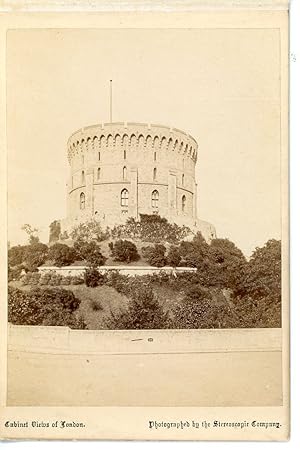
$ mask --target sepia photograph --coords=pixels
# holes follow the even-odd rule
[[[283,307],[287,308],[287,290],[283,291],[283,274],[286,270],[287,210],[284,181],[286,149],[282,134],[286,108],[283,104],[282,67],[285,62],[280,27],[115,27],[45,27],[8,28],[6,35],[7,240],[7,380],[6,403],[9,407],[278,407],[284,406]],[[251,426],[265,430],[281,428],[278,420],[271,418]],[[8,420],[8,428],[27,428],[26,421]],[[152,417],[148,429],[170,428]],[[80,422],[69,421],[62,427],[81,428]]]

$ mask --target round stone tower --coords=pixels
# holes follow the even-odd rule
[[[85,127],[72,134],[68,141],[68,158],[70,166],[70,175],[68,183],[67,204],[67,218],[62,224],[63,229],[69,229],[77,224],[93,218],[110,227],[123,223],[131,216],[139,220],[140,214],[157,214],[168,219],[169,222],[190,227],[193,231],[200,230],[208,240],[216,236],[213,226],[197,219],[197,186],[195,178],[195,166],[197,159],[197,143],[193,137],[180,130],[164,126],[139,123],[107,123]]]

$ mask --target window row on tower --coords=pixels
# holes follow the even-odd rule
[[[152,191],[151,196],[151,203],[152,209],[154,213],[157,213],[159,208],[159,193],[156,189]],[[121,190],[120,197],[120,206],[124,208],[128,208],[129,202],[129,193],[128,189],[125,188]],[[86,197],[84,192],[80,192],[80,210],[84,210],[86,206]],[[183,213],[185,212],[186,208],[186,197],[184,194],[181,198],[181,209]]]

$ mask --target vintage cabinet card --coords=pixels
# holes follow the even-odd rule
[[[288,1],[255,2],[189,2],[167,6],[154,2],[151,7],[133,2],[119,8],[100,3],[84,11],[62,2],[60,11],[31,3],[14,10],[9,3],[1,18],[1,202],[1,359],[1,398],[0,425],[1,439],[138,439],[161,440],[287,440],[289,435],[289,298],[288,269]]]

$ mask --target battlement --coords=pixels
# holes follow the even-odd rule
[[[190,157],[196,164],[198,146],[196,141],[193,137],[181,130],[161,125],[130,122],[115,122],[113,123],[103,123],[84,127],[74,132],[70,137],[67,145],[69,163],[75,154],[82,153],[86,151],[102,148],[129,148],[142,149],[147,148],[170,152],[176,152],[184,157]]]

